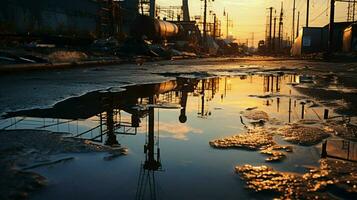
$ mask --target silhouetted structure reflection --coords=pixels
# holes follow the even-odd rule
[[[357,162],[357,143],[352,141],[346,140],[336,140],[330,139],[332,140],[326,140],[326,141],[322,143],[321,158],[332,158],[340,160],[350,161],[353,162]]]
[[[137,190],[136,197],[137,200],[146,199],[148,195],[152,200],[157,199],[157,190],[155,178],[155,172],[161,169],[162,165],[161,164],[160,154],[159,141],[159,136],[156,137],[156,143],[155,140],[155,110],[154,106],[149,108],[148,131],[146,134],[147,139],[146,140],[146,144],[144,145],[145,159],[144,163],[141,167],[140,170]],[[156,95],[149,97],[149,103],[153,106],[156,102]],[[147,189],[149,189],[149,194],[147,194]],[[155,145],[157,148],[155,153]]]

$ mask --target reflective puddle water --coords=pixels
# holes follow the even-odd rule
[[[309,77],[281,74],[266,74],[244,75],[232,77],[217,77],[201,79],[180,77],[174,80],[156,84],[138,85],[92,92],[79,97],[73,97],[58,103],[51,108],[25,110],[6,114],[0,124],[0,129],[10,130],[19,129],[36,129],[64,133],[65,137],[80,138],[114,147],[120,146],[128,149],[128,155],[107,160],[106,153],[72,154],[77,159],[68,163],[34,169],[49,179],[49,186],[32,195],[34,199],[204,199],[228,199],[271,198],[274,194],[262,195],[245,189],[245,182],[236,175],[234,169],[236,165],[268,165],[277,170],[299,173],[307,172],[306,166],[317,166],[322,152],[320,140],[311,145],[299,145],[283,134],[272,136],[274,143],[280,145],[289,145],[293,150],[280,162],[266,162],[267,156],[256,151],[233,148],[218,149],[210,147],[210,141],[231,136],[245,133],[249,130],[257,130],[264,129],[277,130],[287,124],[296,123],[308,127],[322,122],[327,116],[326,107],[309,97],[304,96],[295,89],[311,83]],[[324,151],[330,156],[347,160],[357,160],[357,144],[340,138],[330,137]],[[330,108],[329,113],[330,118],[336,115]]]

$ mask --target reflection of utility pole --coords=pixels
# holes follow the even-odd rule
[[[277,112],[281,111],[280,110],[280,98],[277,98]]]
[[[202,89],[201,104],[201,116],[204,116],[204,112],[206,111],[204,111],[205,103],[205,81],[207,80],[202,80]]]
[[[289,94],[290,94],[289,101],[288,116],[289,114],[289,123],[291,123],[291,112],[292,112],[291,108],[292,104],[291,99],[291,91],[290,89]]]
[[[302,107],[301,110],[301,119],[304,119],[305,114],[304,116],[305,112],[305,102],[302,102],[300,103]]]

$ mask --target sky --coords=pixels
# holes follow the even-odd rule
[[[254,45],[256,46],[259,40],[263,40],[265,36],[266,18],[268,14],[268,7],[274,7],[276,10],[276,14],[278,18],[281,8],[281,2],[283,2],[285,15],[284,20],[284,34],[285,36],[287,31],[289,36],[291,35],[292,27],[292,16],[293,0],[213,0],[215,1],[209,0],[209,5],[208,9],[216,13],[219,18],[223,20],[223,15],[224,9],[229,15],[230,20],[232,20],[233,26],[228,33],[236,38],[241,42],[245,42],[248,38],[250,45],[253,31],[254,33]],[[310,0],[310,18],[309,26],[325,26],[329,21],[329,8],[330,0]],[[190,17],[197,15],[203,15],[203,0],[189,0]],[[335,21],[345,21],[347,17],[347,3],[336,2]],[[297,12],[300,11],[300,27],[305,26],[306,18],[306,4],[307,0],[296,0],[296,4]],[[162,6],[170,6],[181,5],[182,0],[156,0],[157,5]],[[226,30],[224,27],[223,32],[225,36]],[[225,27],[226,22],[224,21],[222,25]]]

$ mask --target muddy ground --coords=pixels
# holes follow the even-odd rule
[[[320,103],[331,106],[341,115],[357,116],[357,108],[357,63],[337,62],[329,62],[260,57],[220,59],[203,59],[172,61],[165,61],[153,63],[135,64],[129,64],[114,66],[65,69],[58,69],[20,73],[0,74],[0,114],[2,115],[7,112],[31,108],[48,107],[61,100],[74,96],[78,96],[90,91],[141,83],[157,82],[172,79],[178,76],[193,77],[221,76],[223,75],[230,76],[253,73],[293,73],[307,75],[313,82],[310,87],[296,87],[299,92],[314,99]],[[14,132],[4,131],[0,132],[0,154],[2,177],[7,177],[1,181],[10,181],[3,183],[0,191],[4,199],[21,198],[26,198],[29,192],[45,185],[47,180],[40,175],[29,172],[23,172],[22,169],[30,169],[39,163],[49,161],[54,162],[59,161],[50,159],[51,155],[69,152],[82,152],[105,151],[102,147],[94,146],[83,141],[71,140],[65,140],[60,136],[52,133],[44,132],[39,133],[27,130]],[[246,140],[236,143],[234,147],[243,146],[251,150],[259,150],[264,154],[268,155],[267,161],[273,161],[281,159],[290,152],[290,146],[279,146],[272,140],[273,136],[263,131],[258,133],[257,137],[263,140],[258,144],[251,140]],[[299,138],[304,131],[299,131],[305,127],[286,127],[285,139],[293,144],[312,145],[318,143],[335,132],[342,132],[347,127],[335,125],[327,131],[320,129],[313,131],[321,132],[320,136],[311,141],[304,141]],[[292,178],[303,179],[292,175],[285,175],[268,168],[264,168],[263,173],[273,174],[284,181]],[[242,136],[213,141],[211,145],[218,148],[220,144],[227,145],[227,141],[240,140]],[[236,172],[247,176],[256,169],[251,166],[238,167]],[[269,120],[265,114],[260,113],[260,118],[245,116],[254,120]],[[271,185],[273,190],[292,189]],[[32,143],[33,137],[37,137],[36,143]],[[245,180],[258,184],[255,180]],[[355,185],[351,184],[352,190],[355,190]],[[275,153],[282,150],[285,154]],[[247,135],[256,134],[248,131]],[[9,188],[16,188],[9,193]],[[43,139],[47,142],[37,142]],[[72,158],[62,158],[66,161]]]
[[[217,58],[186,60],[167,61],[139,64],[128,64],[109,66],[92,67],[88,68],[82,67],[68,69],[38,70],[31,72],[7,74],[0,74],[0,113],[11,111],[36,107],[47,107],[59,101],[72,96],[78,96],[89,91],[140,83],[158,82],[174,78],[176,76],[184,76],[199,77],[219,75],[237,75],[243,73],[280,71],[294,73],[302,73],[317,76],[319,77],[319,85],[309,90],[300,89],[302,93],[318,95],[316,98],[328,98],[332,101],[339,100],[343,100],[350,104],[351,108],[341,108],[341,112],[345,112],[356,113],[356,106],[351,102],[356,102],[357,98],[356,92],[348,91],[336,91],[336,89],[326,90],[328,86],[334,87],[337,80],[337,86],[343,85],[344,87],[353,89],[357,84],[357,64],[353,63],[335,62],[336,63],[302,60],[264,57],[250,57],[246,58]]]

